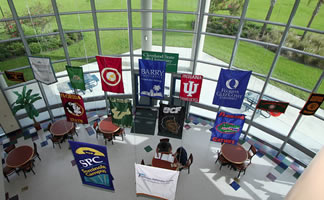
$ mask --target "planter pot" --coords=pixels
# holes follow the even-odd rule
[[[41,127],[39,122],[38,122],[33,125],[37,131],[42,129],[41,128]]]

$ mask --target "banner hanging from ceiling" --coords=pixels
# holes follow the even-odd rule
[[[181,78],[180,95],[180,99],[184,101],[199,102],[199,100],[202,84],[203,76],[199,75],[183,74],[182,73]]]
[[[171,137],[181,139],[182,137],[183,128],[185,116],[185,107],[177,106],[171,106],[165,105],[161,103],[160,106],[159,110],[158,131],[158,135],[163,136]]]
[[[163,99],[164,97],[165,74],[166,66],[166,62],[164,61],[155,61],[139,59],[140,84],[140,95],[142,96],[146,96]]]
[[[37,57],[33,57],[29,56],[28,59],[34,75],[34,78],[39,81],[43,83],[48,85],[53,83],[57,82],[57,79],[54,72],[50,58],[43,57],[45,58]]]
[[[215,93],[214,95],[213,104],[221,106],[235,108],[240,109],[242,104],[249,80],[252,73],[252,71],[228,70],[230,69],[221,69]]]
[[[288,107],[289,103],[285,102],[280,102],[264,100],[260,100],[257,105],[256,108],[259,109],[271,112],[281,113],[285,113],[286,108]]]
[[[109,98],[110,109],[112,114],[112,122],[117,125],[123,127],[132,127],[133,118],[132,115],[132,108],[131,101],[127,99],[121,99]]]
[[[76,94],[72,94],[60,93],[60,95],[64,109],[67,119],[67,121],[71,121],[71,122],[83,124],[88,124],[87,116],[86,114],[83,100],[81,96]]]
[[[149,51],[142,51],[142,59],[147,60],[164,61],[166,61],[166,72],[172,73],[176,73],[177,71],[178,64],[178,60],[179,54],[170,53],[166,53]]]
[[[174,170],[170,170],[161,168],[148,166],[139,164],[135,164],[135,168],[136,190],[136,195],[144,195],[156,198],[167,200],[174,200],[175,198],[179,173],[179,171]]]
[[[219,112],[217,115],[213,128],[211,130],[212,134],[211,137],[211,141],[223,143],[234,144],[236,144],[239,138],[242,131],[245,120],[245,115],[243,114],[234,114],[223,112]]]
[[[66,68],[68,75],[70,79],[71,85],[74,89],[77,89],[86,90],[85,85],[84,75],[83,72],[83,68],[81,67],[66,66]]]
[[[69,141],[70,146],[75,160],[78,167],[79,173],[81,177],[82,183],[85,184],[102,188],[112,190],[114,190],[113,182],[113,178],[111,174],[108,159],[106,146],[102,146],[93,144],[86,143],[73,141]]]
[[[321,105],[324,99],[324,94],[312,93],[311,94],[308,99],[303,108],[300,112],[300,114],[307,115],[314,115],[317,110]]]
[[[24,74],[21,72],[13,72],[5,71],[5,74],[8,80],[13,81],[21,82],[25,82]]]
[[[102,88],[103,91],[118,93],[124,93],[123,79],[122,76],[122,59],[120,58],[115,58],[99,56],[96,56],[97,61],[99,68],[101,80]]]

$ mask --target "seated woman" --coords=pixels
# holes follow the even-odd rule
[[[172,147],[170,143],[168,142],[162,141],[158,144],[157,149],[157,153],[172,153]]]
[[[176,158],[181,165],[184,166],[186,165],[187,161],[187,154],[186,150],[182,147],[179,147],[176,152],[175,154]]]

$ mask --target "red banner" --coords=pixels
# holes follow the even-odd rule
[[[312,93],[309,98],[307,102],[305,104],[303,108],[300,112],[300,114],[307,115],[314,115],[317,110],[321,105],[324,99],[324,94],[322,94]]]
[[[88,124],[87,116],[85,110],[84,103],[82,98],[80,95],[72,94],[60,93],[60,95],[67,119],[67,121],[70,121],[75,123]]]
[[[181,77],[180,97],[181,100],[195,102],[199,102],[200,93],[201,89],[203,76],[199,75],[182,74]]]
[[[114,58],[108,57],[96,56],[97,61],[99,68],[101,80],[102,88],[103,91],[107,91],[117,93],[124,93],[124,89],[122,75],[122,59],[120,58]]]

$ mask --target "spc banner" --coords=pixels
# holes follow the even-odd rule
[[[80,142],[72,141],[69,140],[70,147],[75,159],[81,178],[83,184],[94,186],[111,190],[114,190],[113,182],[113,178],[111,174],[108,159],[106,146],[103,146],[92,144]]]
[[[24,75],[22,72],[13,72],[5,71],[5,74],[8,80],[13,81],[21,82],[25,82]]]
[[[74,89],[77,89],[86,90],[85,85],[84,75],[83,72],[83,68],[81,67],[66,66],[66,68],[68,75],[70,79],[71,84]]]
[[[117,93],[124,93],[123,79],[122,76],[122,59],[120,58],[115,58],[99,56],[96,56],[97,61],[99,68],[101,80],[102,88],[103,91],[105,91]]]
[[[179,173],[179,171],[171,170],[155,167],[148,166],[139,164],[135,164],[135,168],[136,190],[136,195],[144,195],[165,200],[174,200],[175,198]]]
[[[76,94],[72,94],[60,93],[60,95],[67,119],[67,120],[75,123],[88,124],[87,116],[86,114],[83,100],[81,96]]]
[[[245,120],[245,115],[243,114],[234,114],[223,112],[219,112],[217,115],[214,125],[214,126],[211,130],[212,134],[211,137],[211,141],[225,143],[232,144],[236,144],[240,136]]]
[[[165,105],[161,103],[160,106],[159,110],[158,131],[158,135],[163,136],[171,137],[181,139],[182,137],[183,128],[185,116],[185,107],[177,106],[171,106]]]
[[[280,113],[284,113],[289,104],[290,103],[284,102],[280,102],[264,100],[260,100],[257,105],[256,108],[259,109],[268,111],[273,112]]]
[[[169,53],[156,52],[148,51],[142,51],[142,59],[147,60],[165,61],[166,61],[166,72],[172,73],[176,73],[177,72],[178,60],[179,54]]]
[[[200,93],[202,85],[203,76],[199,75],[183,74],[182,73],[181,77],[180,98],[181,100],[195,102],[199,102]]]
[[[133,120],[132,113],[132,106],[130,100],[126,99],[121,99],[109,98],[110,109],[112,114],[112,121],[113,123],[123,127],[131,127],[132,125]]]
[[[303,108],[300,112],[300,114],[307,115],[314,115],[317,110],[321,105],[324,99],[324,94],[322,94],[312,93],[305,104]]]
[[[29,62],[33,72],[34,76],[35,79],[43,83],[48,85],[53,83],[57,82],[57,77],[56,79],[55,73],[52,66],[50,58],[45,58],[47,57],[42,58],[38,57],[28,57]]]
[[[158,98],[163,99],[164,97],[165,72],[166,68],[166,62],[164,61],[155,61],[139,59],[140,84],[140,95],[142,96],[146,96]]]
[[[226,107],[230,107],[240,109],[243,101],[244,99],[245,92],[249,81],[252,71],[245,71],[235,70],[221,69],[213,101],[213,104]]]

